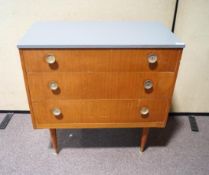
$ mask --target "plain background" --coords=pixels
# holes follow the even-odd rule
[[[0,110],[29,110],[28,105],[18,51],[16,47],[17,41],[23,36],[26,31],[34,22],[41,21],[125,21],[129,20],[152,21],[160,21],[171,30],[175,5],[176,0],[84,0],[9,0],[0,0]],[[209,112],[209,42],[209,0],[180,0],[176,23],[175,33],[182,41],[186,43],[186,47],[184,50],[177,81],[173,98],[171,111],[176,112]]]

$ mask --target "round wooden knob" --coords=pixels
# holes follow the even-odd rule
[[[57,82],[53,81],[52,80],[49,84],[49,88],[53,91],[55,91],[59,88]]]
[[[147,117],[147,116],[149,113],[149,109],[146,107],[142,107],[140,111],[140,113],[142,116],[143,117]]]
[[[49,64],[54,64],[56,61],[56,59],[54,55],[48,55],[46,58],[46,62]]]
[[[61,115],[61,110],[58,108],[56,107],[51,110],[53,111],[51,111],[54,116],[57,117]]]
[[[148,61],[150,64],[154,64],[157,63],[158,58],[157,55],[153,54],[150,54],[148,57]]]
[[[150,80],[146,80],[144,83],[144,88],[145,90],[149,90],[153,88],[153,82]]]

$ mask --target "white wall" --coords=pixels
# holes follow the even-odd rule
[[[82,21],[91,20],[128,20],[161,21],[171,29],[173,15],[175,4],[175,0],[88,0],[6,0],[0,0],[0,110],[27,110],[28,108],[22,73],[20,63],[18,52],[16,45],[17,41],[32,24],[37,21],[47,21],[58,20],[73,21],[78,20]],[[176,33],[187,45],[184,52],[173,100],[172,111],[179,111],[209,112],[209,106],[207,102],[209,98],[209,83],[208,79],[209,69],[207,69],[209,61],[209,51],[208,47],[209,35],[208,37],[209,25],[206,19],[209,19],[208,0],[200,0],[196,1],[188,0],[181,0],[179,6],[179,12],[177,18]]]
[[[146,0],[141,1],[137,0],[17,0],[19,1],[11,0],[0,0],[0,84],[0,110],[24,110],[28,109],[27,101],[18,52],[16,45],[18,40],[31,25],[33,23],[37,21],[62,20],[68,21],[73,20],[159,20],[169,27],[171,27],[173,10],[175,4],[174,0],[169,1],[165,0]]]
[[[209,112],[209,0],[181,0],[179,4],[179,9],[176,24],[176,28],[175,33],[186,43],[186,47],[184,51],[179,74],[177,81],[175,92],[173,98],[173,111],[205,112]]]

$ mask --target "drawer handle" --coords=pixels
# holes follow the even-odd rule
[[[150,54],[148,57],[148,61],[150,64],[154,64],[157,63],[158,58],[157,55],[153,54]]]
[[[52,63],[53,65],[56,61],[56,59],[54,55],[48,55],[46,58],[46,62],[51,65]]]
[[[51,81],[48,86],[49,86],[49,88],[53,91],[54,91],[58,90],[59,86],[58,86],[57,82],[53,81]]]
[[[60,109],[56,107],[57,108],[53,108],[52,111],[51,111],[54,116],[57,117],[61,115],[61,110]]]
[[[152,80],[146,80],[144,83],[144,88],[145,90],[149,90],[153,88],[153,84]]]
[[[149,109],[146,107],[142,107],[140,111],[140,113],[142,116],[143,117],[147,117],[147,116],[149,113]]]

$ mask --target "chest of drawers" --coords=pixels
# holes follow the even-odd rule
[[[31,114],[33,126],[35,128],[49,128],[53,147],[58,151],[56,133],[56,128],[134,128],[136,127],[143,128],[141,140],[141,149],[143,152],[148,135],[149,128],[153,127],[157,127],[161,128],[165,127],[181,57],[182,50],[185,46],[174,35],[162,25],[158,23],[124,22],[91,22],[87,23],[81,22],[74,23],[54,22],[48,23],[38,23],[33,26],[18,44],[24,76]]]

